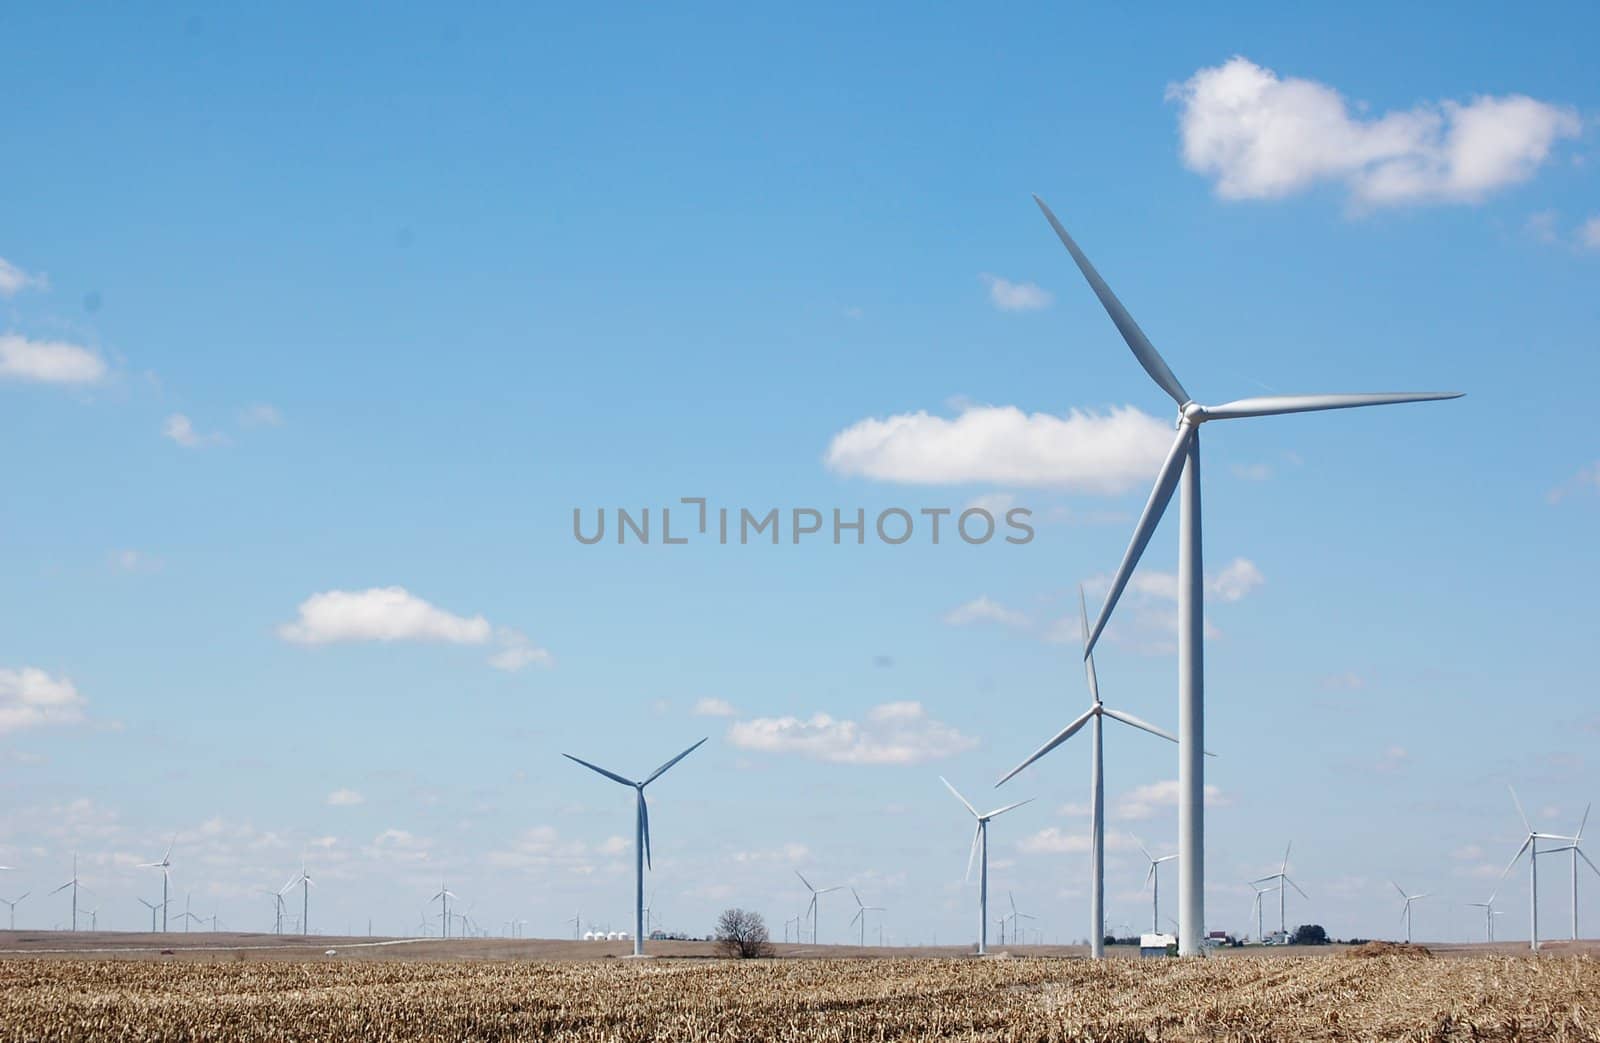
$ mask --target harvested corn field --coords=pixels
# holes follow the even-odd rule
[[[1327,957],[1140,961],[917,959],[772,961],[538,962],[447,963],[367,961],[201,963],[16,959],[0,962],[0,1038],[6,1040],[443,1041],[537,1039],[634,1041],[960,1039],[965,1040],[1575,1040],[1600,1038],[1600,962],[1588,956],[1534,958],[1484,955],[1449,959]]]

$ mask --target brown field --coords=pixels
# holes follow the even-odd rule
[[[1229,957],[1198,961],[1114,959],[1101,963],[1036,954],[984,961],[960,956],[906,956],[907,950],[778,948],[811,958],[737,962],[712,959],[704,943],[668,943],[655,947],[668,958],[640,962],[596,957],[598,951],[626,947],[552,941],[431,941],[369,946],[367,939],[296,939],[261,936],[0,934],[0,1040],[440,1040],[1092,1040],[1600,1040],[1600,960],[1589,954],[1514,955],[1514,947],[1460,947],[1434,958],[1389,955],[1362,959],[1326,950],[1233,951]]]

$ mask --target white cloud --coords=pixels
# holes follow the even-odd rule
[[[1152,818],[1168,809],[1177,809],[1179,794],[1179,780],[1172,779],[1138,786],[1119,797],[1116,806],[1116,815],[1123,820],[1142,820]],[[1207,784],[1204,788],[1204,803],[1206,807],[1226,806],[1228,802],[1217,786]]]
[[[1600,460],[1583,466],[1569,479],[1561,485],[1550,490],[1546,495],[1547,502],[1553,505],[1560,503],[1569,497],[1584,491],[1600,492]]]
[[[217,432],[203,433],[196,430],[191,420],[185,414],[177,413],[167,417],[163,424],[162,432],[164,436],[182,447],[192,449],[200,448],[210,445],[220,445],[226,443],[226,437]]]
[[[31,340],[19,334],[0,334],[0,379],[57,384],[93,384],[106,376],[107,367],[103,359],[90,349],[62,341]]]
[[[1047,827],[1019,841],[1018,848],[1025,853],[1054,854],[1089,853],[1092,846],[1092,832],[1068,833],[1056,827]],[[1106,852],[1132,851],[1138,849],[1133,841],[1120,833],[1108,832],[1105,836]]]
[[[46,275],[29,273],[3,258],[0,258],[0,298],[8,298],[25,289],[47,289],[50,284]]]
[[[278,635],[285,640],[306,645],[353,641],[435,641],[462,644],[483,644],[490,640],[492,628],[483,616],[466,617],[451,614],[397,586],[356,591],[333,590],[312,595],[298,606],[298,620],[278,626]]]
[[[1016,283],[989,273],[981,273],[979,278],[988,288],[990,301],[998,309],[1004,311],[1029,311],[1045,309],[1053,302],[1053,295],[1031,282]]]
[[[1355,204],[1364,207],[1420,203],[1474,203],[1498,190],[1531,179],[1559,140],[1579,135],[1582,123],[1575,111],[1520,95],[1477,96],[1465,103],[1447,100],[1369,117],[1353,115],[1344,97],[1332,87],[1310,80],[1283,77],[1240,56],[1221,65],[1198,70],[1186,83],[1169,86],[1168,97],[1179,102],[1182,157],[1187,168],[1214,178],[1217,195],[1229,199],[1281,198],[1327,181],[1342,184]]]
[[[743,749],[776,753],[792,753],[834,763],[869,764],[911,764],[947,757],[975,747],[978,742],[946,724],[929,718],[921,704],[914,701],[886,703],[869,709],[864,721],[841,720],[820,712],[805,720],[797,717],[757,718],[731,725],[727,736],[732,745]]]
[[[18,669],[0,669],[0,735],[35,727],[80,723],[83,719],[83,708],[86,702],[69,679],[52,677],[43,670],[31,666]]]
[[[1377,772],[1387,774],[1398,773],[1409,764],[1410,756],[1406,749],[1398,745],[1391,745],[1382,752],[1373,766]]]
[[[492,667],[508,672],[517,672],[532,664],[547,668],[554,665],[553,656],[548,650],[537,646],[526,636],[512,628],[498,628],[497,637],[503,647],[487,660]]]
[[[342,807],[356,806],[364,803],[365,799],[362,794],[354,790],[346,788],[341,788],[330,792],[325,800],[329,806]]]
[[[130,573],[147,573],[159,571],[163,565],[162,559],[149,553],[132,549],[124,549],[113,552],[111,556],[112,567],[118,571]]]
[[[1600,214],[1587,219],[1579,229],[1578,238],[1580,245],[1587,249],[1600,249]]]
[[[1140,569],[1133,575],[1105,633],[1107,639],[1146,655],[1167,655],[1175,651],[1178,631],[1177,605],[1179,592],[1178,577],[1175,572]],[[1240,557],[1204,578],[1206,601],[1226,603],[1240,601],[1265,581],[1258,567],[1248,559]],[[1071,644],[1080,640],[1081,635],[1071,627],[1077,617],[1071,615],[1051,626],[1047,639],[1055,643]],[[1110,576],[1102,574],[1090,578],[1085,584],[1091,594],[1103,594],[1109,589]],[[1219,638],[1222,633],[1209,618],[1205,622],[1205,635],[1208,640]]]
[[[283,421],[280,411],[272,405],[263,403],[249,405],[239,413],[239,422],[241,426],[249,428],[256,427],[270,427],[280,426]]]
[[[735,707],[727,701],[719,698],[705,697],[698,700],[694,705],[692,711],[695,716],[728,717],[737,715]]]
[[[1214,599],[1223,602],[1234,602],[1239,601],[1264,582],[1264,578],[1257,566],[1246,558],[1236,558],[1219,571],[1206,579],[1206,593]]]
[[[1147,484],[1165,459],[1172,438],[1171,425],[1132,407],[1113,408],[1105,414],[1074,410],[1064,416],[1041,413],[1027,414],[1014,407],[969,406],[953,419],[931,415],[924,411],[861,420],[835,435],[825,455],[826,466],[839,473],[910,484],[988,483],[1053,487],[1113,496]]]
[[[961,626],[979,622],[992,622],[1011,627],[1025,627],[1029,625],[1029,618],[1023,613],[1006,607],[993,600],[985,594],[948,612],[944,617],[944,623],[954,626]]]
[[[1542,243],[1554,245],[1560,238],[1557,226],[1559,216],[1555,210],[1545,210],[1531,214],[1525,223],[1525,229],[1533,238]]]

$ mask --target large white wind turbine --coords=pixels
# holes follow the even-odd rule
[[[1285,885],[1292,887],[1304,898],[1310,899],[1299,885],[1287,876],[1287,863],[1292,845],[1292,841],[1286,847],[1285,855],[1279,872],[1251,881],[1252,885],[1270,882],[1276,882],[1279,894],[1280,914],[1280,933],[1287,938],[1286,921],[1286,892]]]
[[[1524,853],[1529,853],[1530,877],[1530,948],[1536,952],[1539,946],[1538,921],[1538,856],[1543,853],[1538,848],[1538,841],[1542,839],[1576,843],[1574,837],[1536,831],[1527,818],[1513,787],[1507,785],[1527,832],[1525,839],[1499,878],[1504,881]]]
[[[1404,902],[1403,917],[1405,928],[1405,939],[1407,944],[1412,943],[1412,918],[1411,909],[1412,903],[1424,898],[1430,897],[1430,893],[1421,893],[1414,895],[1408,895],[1398,884],[1391,881],[1392,885],[1401,896]]]
[[[1105,707],[1099,694],[1093,658],[1090,652],[1087,612],[1082,588],[1080,584],[1080,616],[1084,639],[1086,678],[1092,700],[1091,707],[995,784],[1000,786],[1074,735],[1086,724],[1092,722],[1091,787],[1091,956],[1097,959],[1104,957],[1104,821],[1103,718],[1107,716],[1131,726],[1176,743],[1177,737],[1125,712]]]
[[[860,930],[860,946],[865,947],[866,912],[874,911],[886,911],[885,907],[867,906],[862,902],[856,890],[852,887],[851,892],[858,906],[858,913],[852,918],[851,925],[859,920],[861,925]]]
[[[1035,201],[1070,254],[1143,369],[1178,404],[1178,435],[1159,474],[1087,643],[1086,653],[1091,652],[1182,478],[1179,553],[1179,953],[1186,956],[1202,955],[1204,930],[1203,755],[1203,576],[1199,428],[1209,421],[1453,398],[1460,394],[1451,392],[1289,395],[1248,398],[1214,406],[1201,405],[1189,395],[1139,326],[1044,202],[1035,195]]]
[[[1258,943],[1265,942],[1264,934],[1262,901],[1265,895],[1280,887],[1281,885],[1265,887],[1256,882],[1251,882],[1250,886],[1255,891],[1252,906],[1252,916],[1256,919],[1257,929],[1256,939]]]
[[[77,869],[78,858],[75,852],[73,858],[73,874],[70,880],[49,892],[49,896],[71,888],[71,913],[72,917],[70,930],[76,932],[78,920],[78,894],[81,886]]]
[[[1578,831],[1568,846],[1548,850],[1542,854],[1554,854],[1568,851],[1571,856],[1571,915],[1572,919],[1571,930],[1572,940],[1577,941],[1579,936],[1578,915],[1579,902],[1578,889],[1579,863],[1580,859],[1600,876],[1600,869],[1581,849],[1581,837],[1591,808],[1586,806]]]
[[[988,857],[987,832],[989,822],[1002,814],[1031,802],[1031,798],[1001,807],[982,815],[941,775],[940,780],[976,819],[976,826],[967,864],[966,879],[970,880],[974,858],[979,859],[979,932],[977,953],[983,956],[986,952],[987,930],[987,913]]]
[[[568,754],[562,754],[567,758],[620,784],[634,788],[636,795],[636,900],[633,956],[642,956],[645,931],[644,912],[644,875],[650,859],[649,827],[645,788],[709,739],[708,735],[666,762],[641,781],[634,781]]]
[[[15,930],[15,907],[32,892],[25,892],[14,899],[8,899],[0,898],[0,902],[8,906],[9,912],[9,930]]]
[[[811,897],[807,909],[807,914],[810,918],[813,926],[812,945],[818,944],[818,916],[820,895],[840,890],[843,885],[820,888],[815,888],[798,870],[794,870],[796,874],[810,893]]]
[[[306,871],[304,858],[298,875],[290,880],[284,890],[289,891],[298,885],[302,890],[302,915],[300,927],[300,934],[305,935],[310,935],[308,918],[309,894],[309,888],[316,885]]]
[[[163,876],[163,886],[161,907],[161,929],[163,933],[167,931],[167,912],[169,899],[168,892],[169,883],[170,857],[175,841],[175,834],[161,860],[154,862],[140,865],[139,868],[159,868]]]
[[[1150,887],[1152,895],[1152,933],[1159,933],[1159,865],[1179,857],[1175,854],[1156,858],[1144,846],[1137,836],[1130,835],[1150,863],[1144,886]]]

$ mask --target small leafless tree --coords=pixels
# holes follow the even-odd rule
[[[719,918],[716,930],[716,939],[724,953],[730,957],[743,959],[769,957],[772,953],[768,931],[763,919],[758,913],[733,908],[724,911]]]

